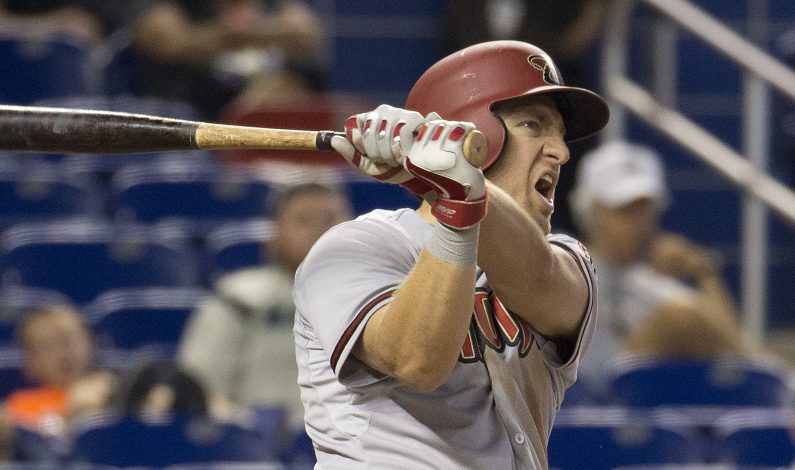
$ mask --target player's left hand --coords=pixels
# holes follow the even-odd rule
[[[352,116],[346,121],[345,128],[347,139],[340,137],[332,138],[331,146],[362,173],[386,183],[399,184],[421,197],[430,193],[432,189],[403,168],[403,158],[413,145],[415,132],[427,119],[418,113],[386,105],[381,105],[373,111]]]

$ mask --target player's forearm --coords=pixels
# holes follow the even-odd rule
[[[552,247],[538,224],[503,191],[490,183],[489,187],[490,197],[489,213],[481,224],[481,233],[478,251],[478,265],[486,272],[491,286],[500,299],[510,310],[524,319],[540,332],[550,336],[565,335],[578,328],[586,307],[588,291],[585,279],[569,255]]]
[[[444,383],[457,362],[471,319],[474,294],[475,266],[461,267],[444,261],[423,250],[419,261],[386,309],[378,312],[371,318],[355,352],[360,359],[384,373],[398,378],[421,391],[431,390]]]

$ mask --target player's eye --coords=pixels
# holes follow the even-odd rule
[[[541,125],[538,121],[534,120],[528,120],[520,123],[520,127],[525,128],[532,132],[533,135],[540,135],[541,131]]]

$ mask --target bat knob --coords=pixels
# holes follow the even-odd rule
[[[481,167],[484,162],[488,148],[487,140],[483,133],[477,130],[473,130],[468,133],[464,139],[463,146],[463,152],[464,156],[469,163],[476,167]]]

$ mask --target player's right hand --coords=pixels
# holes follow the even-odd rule
[[[333,148],[362,173],[386,183],[399,184],[421,197],[432,192],[431,188],[403,168],[403,157],[410,150],[414,140],[414,132],[427,121],[423,116],[416,112],[404,110],[387,105],[381,105],[373,111],[352,116],[346,121],[345,128],[347,139],[335,136],[331,142]]]
[[[420,128],[419,133],[410,151],[404,160],[404,166],[410,173],[430,186],[439,197],[432,204],[432,212],[439,222],[451,227],[461,229],[470,227],[480,222],[486,216],[487,200],[487,193],[484,176],[481,170],[467,161],[464,154],[465,137],[475,129],[473,123],[437,119],[429,121]]]

